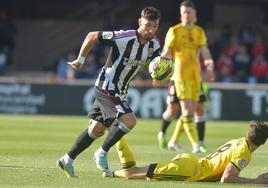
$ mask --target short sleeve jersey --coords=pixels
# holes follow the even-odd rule
[[[199,47],[205,46],[207,45],[206,38],[204,30],[200,27],[196,25],[189,29],[180,24],[177,24],[169,29],[165,40],[165,44],[172,52],[174,59],[175,65],[174,80],[188,80],[201,81],[200,69],[199,58]]]
[[[198,176],[191,178],[192,180],[201,181],[218,181],[220,180],[225,169],[229,163],[230,162],[231,163],[240,171],[246,167],[249,163],[251,159],[251,152],[249,148],[248,144],[245,138],[241,138],[239,139],[235,139],[228,142],[220,147],[214,152],[199,160],[201,166],[200,167],[200,171],[201,171]]]
[[[158,41],[155,37],[151,38],[147,43],[143,44],[139,43],[139,33],[135,30],[129,30],[125,31],[121,30],[122,31],[115,31],[99,32],[99,42],[105,45],[111,46],[111,49],[105,65],[102,69],[95,84],[99,89],[106,90],[113,90],[117,93],[121,95],[125,95],[129,87],[130,82],[135,76],[138,72],[142,66],[146,65],[150,60],[159,55],[160,51],[160,45]]]

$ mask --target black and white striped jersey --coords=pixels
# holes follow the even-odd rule
[[[138,72],[141,67],[145,65],[152,59],[160,54],[160,45],[157,39],[153,38],[143,45],[140,44],[138,38],[138,32],[135,30],[129,30],[125,31],[117,31],[99,32],[99,42],[105,45],[112,46],[105,65],[102,69],[99,75],[95,84],[99,89],[106,90],[112,90],[121,95],[126,95],[130,82]]]

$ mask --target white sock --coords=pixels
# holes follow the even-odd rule
[[[66,154],[62,157],[65,163],[73,163],[73,159],[70,158],[68,154]]]
[[[161,130],[158,134],[158,138],[163,138],[164,136],[164,134]]]
[[[194,144],[193,150],[199,150],[199,145],[197,143],[195,146]]]
[[[102,147],[101,146],[98,150],[100,153],[105,154],[107,153],[105,150],[104,151]]]
[[[173,146],[176,145],[175,142],[174,142],[170,140],[168,143],[169,146]]]

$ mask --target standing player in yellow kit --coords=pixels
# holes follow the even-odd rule
[[[206,79],[209,81],[214,79],[214,63],[211,57],[211,55],[207,47],[206,37],[203,29],[199,26],[195,25],[193,21],[196,17],[196,11],[194,3],[188,0],[181,2],[180,7],[181,23],[178,24],[170,28],[166,36],[165,43],[162,55],[173,60],[175,63],[174,80],[177,97],[180,99],[181,115],[176,124],[176,128],[170,141],[170,145],[177,143],[181,132],[185,131],[191,143],[193,148],[192,152],[194,153],[199,152],[198,136],[197,135],[195,123],[193,119],[195,107],[199,98],[201,82],[201,70],[199,62],[199,53],[202,54],[206,68]]]

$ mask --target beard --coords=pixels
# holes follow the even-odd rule
[[[142,35],[142,38],[146,40],[151,40],[152,39],[154,35],[147,34],[143,34],[145,35]]]

